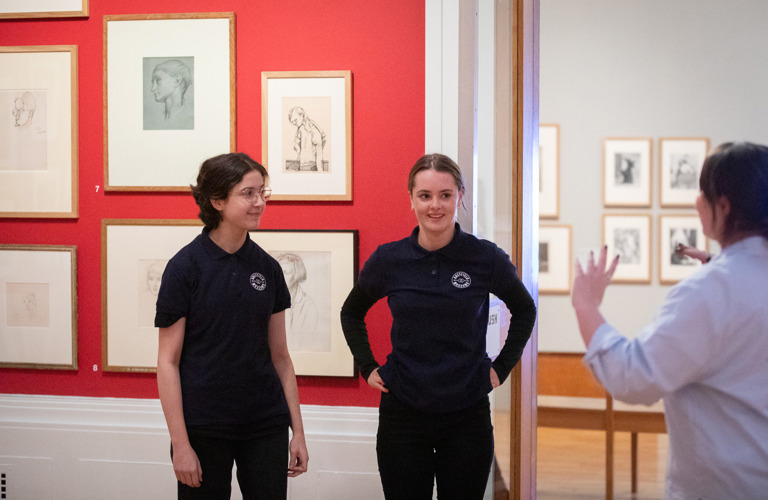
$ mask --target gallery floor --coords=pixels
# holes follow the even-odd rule
[[[537,500],[605,500],[605,433],[598,431],[586,431],[565,429],[539,428],[537,435]],[[664,498],[664,484],[668,438],[666,434],[640,434],[638,438],[638,491],[634,496],[631,492],[630,448],[630,433],[619,432],[614,435],[614,500],[660,500]],[[498,430],[507,424],[503,412],[494,412],[497,452],[508,448],[507,438]],[[509,458],[497,454],[497,466],[503,470],[508,470]]]

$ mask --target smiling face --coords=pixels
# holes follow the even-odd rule
[[[222,200],[210,200],[213,207],[221,213],[222,219],[219,226],[228,226],[232,229],[243,230],[254,230],[259,228],[260,218],[266,206],[265,200],[260,196],[253,194],[260,192],[265,184],[261,173],[256,170],[252,170],[245,174],[242,180],[231,189],[227,198]]]
[[[430,237],[435,238],[445,237],[454,233],[454,222],[459,204],[463,195],[463,191],[459,191],[453,176],[447,172],[442,172],[432,169],[420,170],[415,176],[411,196],[411,204],[416,216],[421,232]]]

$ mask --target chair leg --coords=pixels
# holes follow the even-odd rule
[[[638,489],[638,432],[632,432],[631,435],[631,493],[637,493]]]

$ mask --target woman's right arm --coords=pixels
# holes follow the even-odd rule
[[[159,328],[159,338],[157,376],[159,396],[169,431],[173,452],[173,466],[177,480],[189,486],[199,487],[202,480],[202,470],[197,456],[190,444],[183,413],[182,398],[179,366],[185,331],[186,320],[183,316],[169,327]]]
[[[355,360],[355,365],[360,371],[363,378],[373,387],[386,392],[383,383],[377,372],[379,365],[376,361],[371,349],[365,319],[367,313],[377,300],[366,293],[357,283],[350,292],[342,307],[340,315],[342,328],[346,341]]]

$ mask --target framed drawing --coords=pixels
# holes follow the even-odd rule
[[[608,248],[608,254],[609,260],[619,255],[619,263],[611,282],[618,283],[648,284],[651,280],[650,268],[651,264],[651,215],[623,214],[612,215],[604,214],[603,219],[603,242]]]
[[[703,233],[703,229],[699,217],[695,215],[659,215],[659,279],[661,284],[674,284],[695,272],[702,265],[699,260],[675,253],[675,246],[680,243],[707,251],[707,239]]]
[[[194,184],[200,164],[207,158],[236,149],[235,60],[235,13],[193,13],[187,14],[104,15],[103,27],[104,81],[104,188],[108,191],[189,191],[189,184]]]
[[[102,227],[102,370],[108,371],[156,372],[158,331],[154,326],[155,305],[161,277],[167,261],[201,232],[203,224],[198,220],[153,220],[103,219]]]
[[[0,0],[0,19],[43,18],[82,17],[88,17],[89,13],[89,0],[37,0],[33,1],[27,0]]]
[[[570,225],[563,225],[551,226],[547,225],[539,227],[539,293],[544,294],[569,294],[571,285],[572,251],[572,229]]]
[[[77,370],[77,316],[76,247],[61,245],[20,245],[0,244],[0,367],[71,370]]]
[[[650,207],[651,203],[652,149],[652,140],[648,138],[608,138],[604,140],[603,172],[604,206],[609,207]]]
[[[253,240],[277,259],[283,269],[285,278],[291,294],[292,307],[286,311],[286,329],[289,349],[297,375],[326,376],[355,376],[353,360],[342,331],[339,314],[344,301],[355,281],[358,268],[358,232],[354,230],[337,231],[315,230],[258,230],[250,233]]]
[[[539,124],[539,218],[544,219],[557,219],[559,215],[559,176],[560,172],[559,139],[559,124]]]
[[[661,138],[659,142],[660,188],[660,203],[662,207],[694,207],[696,198],[699,192],[699,176],[703,162],[709,150],[709,138]]]
[[[24,46],[20,47],[0,47],[0,152],[0,217],[29,218],[78,218],[78,111],[77,104],[78,86],[77,82],[78,52],[76,46]]]
[[[315,71],[310,72],[262,72],[262,160],[269,173],[274,200],[352,200],[351,71]]]

